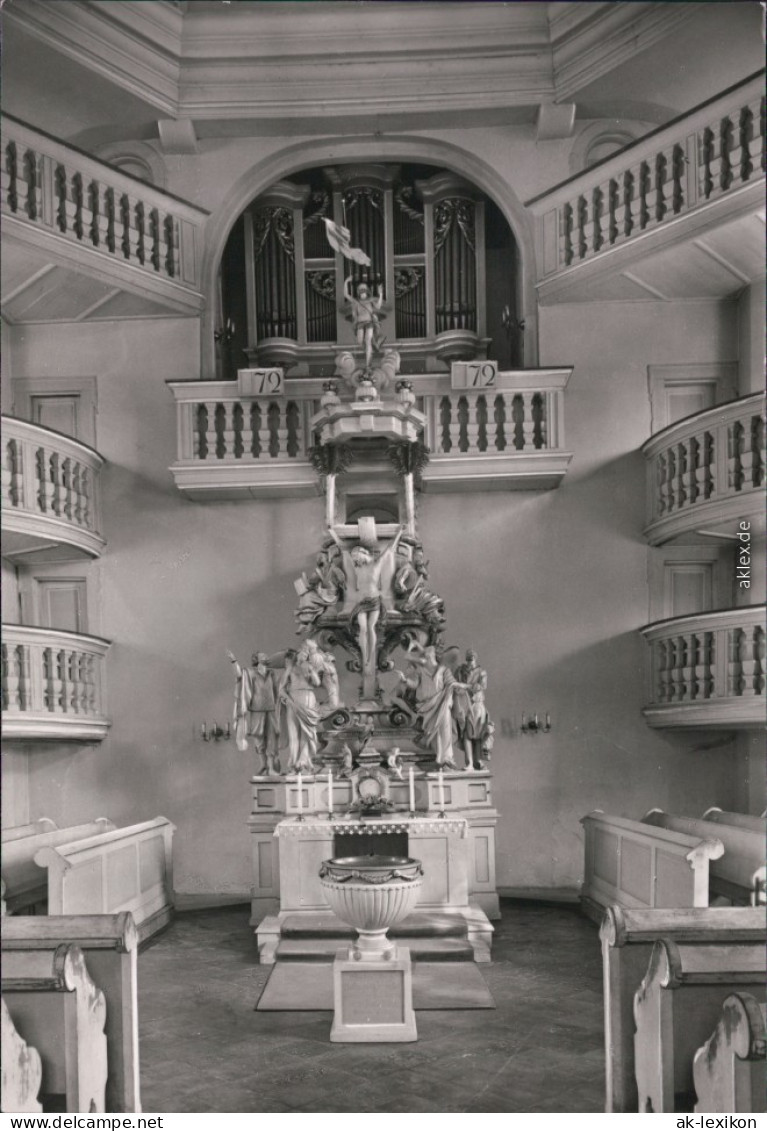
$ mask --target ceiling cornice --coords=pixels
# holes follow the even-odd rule
[[[178,108],[182,15],[171,3],[144,3],[139,0],[121,0],[117,3],[98,0],[9,0],[4,9],[4,17],[37,39],[166,113],[175,114]]]
[[[655,0],[633,0],[629,3],[618,3],[605,0],[599,3],[558,3],[551,22],[551,42],[557,100],[573,98],[582,89],[664,38],[679,25],[689,19],[697,5],[681,3],[660,3]]]

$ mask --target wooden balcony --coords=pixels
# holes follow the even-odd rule
[[[764,274],[764,229],[762,220],[765,172],[763,77],[760,73],[527,203],[535,218],[540,300],[544,302],[719,297],[733,293]]]
[[[11,323],[93,320],[171,315],[197,316],[205,303],[200,290],[204,224],[208,213],[8,116],[2,117],[3,155],[1,168],[3,240],[3,315]]]
[[[572,456],[564,447],[564,392],[571,369],[499,372],[495,388],[481,392],[452,390],[449,375],[406,375],[426,420],[424,439],[432,454],[421,483],[424,491],[521,490],[551,489],[562,481]],[[308,454],[314,442],[310,421],[319,408],[323,382],[312,379],[287,379],[283,396],[259,398],[240,395],[236,382],[168,382],[177,404],[178,459],[170,468],[178,488],[195,500],[215,500],[248,497],[298,497],[318,494],[320,487]],[[354,462],[347,474],[356,475]]]
[[[10,558],[23,557],[24,562],[60,561],[99,556],[105,544],[100,524],[100,470],[105,460],[95,450],[80,442],[50,429],[15,418],[2,416],[3,432],[1,470],[3,505],[3,555]]]
[[[105,679],[105,658],[110,642],[101,638],[58,630],[3,624],[2,629],[2,716],[3,732],[6,739],[77,741],[101,741],[111,725],[106,713]]]
[[[645,534],[651,545],[660,545],[673,539],[685,540],[704,534],[728,538],[737,535],[739,521],[747,520],[755,527],[763,526],[765,469],[764,462],[764,397],[760,394],[754,394],[695,414],[662,430],[643,445],[648,471],[648,523]]]
[[[765,605],[756,605],[668,619],[644,627],[640,630],[650,646],[650,702],[643,712],[648,724],[654,727],[744,729],[763,729],[765,714]]]

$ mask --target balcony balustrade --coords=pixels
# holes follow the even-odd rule
[[[707,212],[706,223],[715,222],[711,212],[716,211],[720,220],[762,205],[766,162],[764,138],[765,107],[763,75],[758,75],[672,122],[602,162],[528,202],[535,217],[541,298],[558,294],[558,282],[576,270],[583,281],[582,264],[607,257],[620,248],[642,241],[653,246],[652,233],[659,232],[659,242],[679,238],[669,230],[695,214]]]
[[[207,212],[168,194],[6,115],[2,117],[3,155],[0,171],[4,240],[20,242],[23,249],[60,265],[82,266],[109,285],[107,301],[121,288],[133,293],[131,313],[141,313],[136,295],[187,315],[201,312],[203,301],[200,292],[204,226]],[[17,284],[22,271],[11,263],[13,283]],[[12,303],[17,289],[15,284],[5,299]]]
[[[765,712],[765,605],[758,605],[674,618],[651,624],[640,630],[651,648],[651,683],[650,702],[643,715],[652,727],[763,727]]]
[[[561,482],[572,456],[564,448],[564,391],[571,369],[499,372],[494,388],[478,392],[451,389],[449,375],[408,375],[419,408],[426,416],[425,442],[432,454],[423,476],[423,490],[551,489]],[[178,457],[170,469],[180,490],[195,499],[222,499],[242,497],[307,496],[317,493],[319,483],[308,454],[315,441],[309,421],[319,408],[323,382],[312,379],[288,379],[282,396],[250,398],[241,395],[235,382],[169,382],[177,403]],[[354,463],[347,472],[354,476]]]
[[[735,534],[739,520],[759,520],[763,512],[765,479],[763,395],[755,394],[698,413],[672,425],[653,436],[642,447],[648,465],[648,525],[644,533],[652,545],[659,545],[672,539],[701,532]]]
[[[4,736],[9,739],[76,741],[100,741],[107,734],[110,722],[106,715],[104,658],[111,642],[97,637],[51,629],[4,624],[2,628],[2,720]]]
[[[27,562],[38,560],[70,560],[74,558],[99,556],[105,544],[100,527],[100,470],[104,462],[103,457],[85,444],[50,429],[11,417],[2,417],[3,434],[0,467],[3,501],[4,555],[12,558],[23,553]]]

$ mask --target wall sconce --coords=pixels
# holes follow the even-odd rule
[[[538,712],[529,716],[523,713],[521,725],[520,729],[522,734],[530,734],[547,733],[551,731],[551,718],[548,712],[544,715],[542,722]]]
[[[231,736],[231,728],[230,723],[226,723],[225,727],[221,727],[214,720],[209,729],[205,721],[203,721],[200,730],[200,734],[203,741],[218,741],[221,739],[229,739]]]

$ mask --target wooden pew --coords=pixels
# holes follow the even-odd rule
[[[141,1112],[140,1091],[137,989],[137,958],[138,938],[134,920],[128,911],[116,915],[12,917],[6,921],[0,940],[3,962],[9,953],[46,950],[64,943],[74,944],[83,952],[88,971],[105,998],[108,1072],[106,1091],[106,1109],[110,1112]]]
[[[152,820],[118,829],[75,842],[45,847],[36,853],[35,863],[48,871],[48,910],[50,915],[82,915],[132,913],[141,942],[166,926],[172,915],[172,835],[175,827],[163,816]]]
[[[42,817],[37,820],[30,823],[18,826],[13,826],[3,829],[0,835],[0,840],[4,846],[10,842],[40,833],[56,830],[58,827],[54,821],[46,817]]]
[[[94,821],[66,828],[52,828],[18,837],[2,844],[2,859],[0,869],[6,888],[5,897],[8,913],[32,913],[47,902],[47,879],[45,873],[35,862],[35,855],[46,847],[53,847],[106,832],[115,828],[114,823],[105,818],[99,818]]]
[[[585,870],[581,898],[583,911],[599,923],[605,910],[612,903],[627,907],[702,907],[708,905],[709,879],[709,864],[724,853],[721,839],[701,837],[655,827],[646,823],[610,816],[596,810],[582,819],[585,835]]]
[[[767,1039],[765,1020],[766,1007],[746,992],[727,996],[722,1006],[720,1019],[711,1037],[696,1053],[693,1062],[693,1077],[696,1096],[695,1113],[764,1112],[767,1108],[765,1101],[765,1046]]]
[[[709,879],[710,895],[724,897],[736,903],[756,903],[765,901],[765,839],[763,833],[719,822],[705,821],[701,819],[676,816],[653,808],[641,819],[643,823],[701,838],[715,837],[721,841],[725,852],[711,863]]]
[[[765,1000],[764,945],[724,943],[714,945],[677,943],[668,937],[654,943],[647,971],[634,997],[635,1041],[635,1068],[640,1112],[674,1112],[678,1101],[683,1109],[693,1093],[693,1059],[697,1050],[716,1026],[724,999],[730,994],[745,990],[761,1001]]]
[[[767,929],[764,912],[756,908],[629,909],[613,906],[607,910],[600,929],[603,968],[606,1081],[606,1112],[638,1111],[638,1096],[634,1068],[634,996],[648,967],[654,943],[661,937],[671,938],[678,943],[749,943],[763,946],[767,938]]]
[[[41,1113],[43,1109],[37,1098],[41,1088],[42,1066],[40,1056],[36,1049],[28,1045],[16,1030],[4,999],[0,999],[2,1056],[0,1098],[0,1107],[3,1113]]]
[[[756,816],[728,811],[724,811],[716,807],[711,807],[703,813],[702,820],[730,825],[752,831],[761,835],[764,839],[767,835],[767,820],[762,816]]]
[[[17,1031],[39,1052],[42,1063],[42,1095],[63,1095],[68,1112],[105,1112],[105,1094],[107,1075],[107,1041],[104,1031],[106,1008],[105,997],[90,978],[82,951],[70,944],[32,951],[5,952],[3,956],[2,973],[2,993]]]

